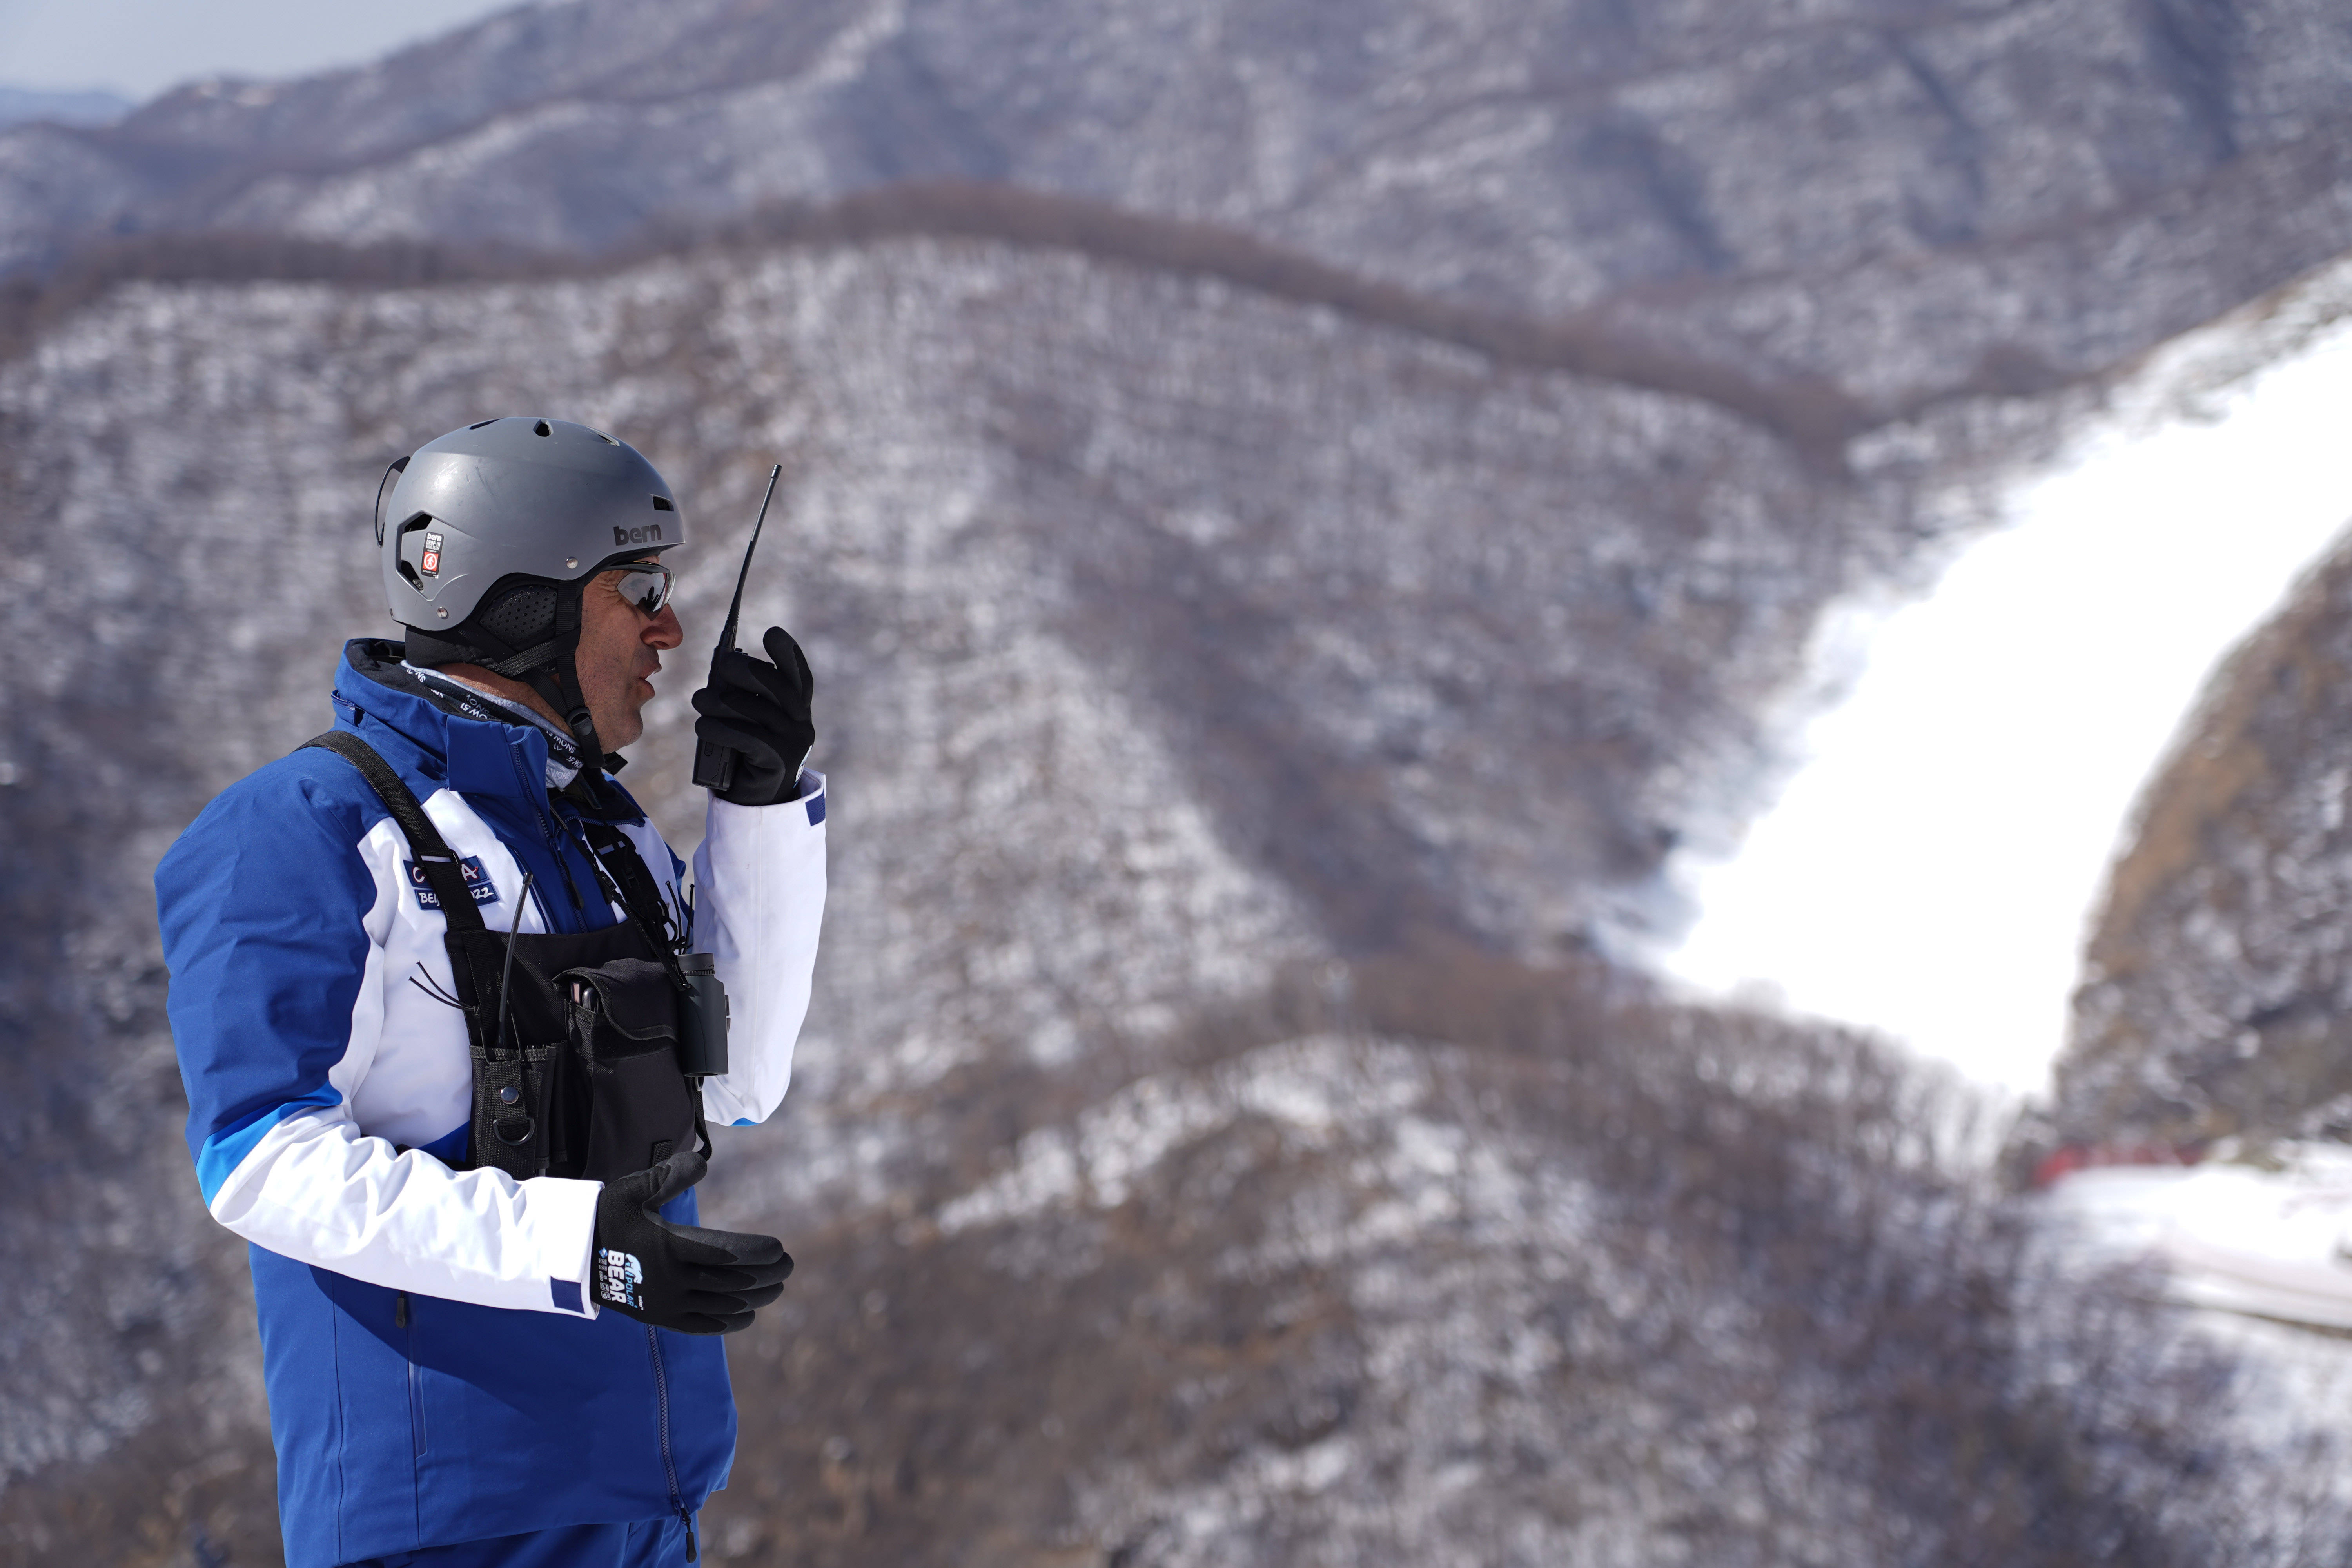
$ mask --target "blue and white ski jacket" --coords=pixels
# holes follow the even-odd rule
[[[409,845],[374,791],[343,758],[311,748],[269,764],[218,795],[163,857],[156,879],[173,1033],[191,1106],[188,1137],[208,1210],[250,1246],[289,1568],[317,1568],[431,1546],[564,1525],[691,1516],[729,1472],[736,1427],[720,1339],[657,1331],[595,1306],[588,1285],[598,1183],[449,1167],[465,1149],[471,1110],[467,1036],[453,992],[442,914],[409,868]],[[582,931],[618,922],[585,846],[545,786],[546,737],[537,727],[461,719],[435,707],[402,672],[396,644],[352,642],[334,687],[337,727],[359,734],[402,775],[463,864],[481,914],[494,930]],[[713,800],[696,863],[695,945],[712,953],[730,999],[730,1073],[705,1081],[704,1107],[714,1125],[756,1122],[782,1100],[809,993],[824,892],[824,779],[804,773],[802,799],[753,809]],[[684,868],[648,821],[617,822],[672,897]],[[692,1224],[691,1192],[665,1212]]]

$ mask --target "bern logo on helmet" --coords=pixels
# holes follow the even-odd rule
[[[437,574],[441,549],[443,541],[440,533],[427,532],[425,539],[425,549],[420,561],[420,569],[426,575]]]
[[[657,523],[635,527],[613,526],[615,545],[643,544],[660,542],[663,538],[661,525]]]

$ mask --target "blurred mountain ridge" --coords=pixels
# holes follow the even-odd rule
[[[128,280],[278,280],[394,284],[611,275],[656,256],[681,256],[710,247],[764,248],[782,244],[824,246],[911,237],[969,238],[1070,252],[1157,271],[1213,278],[1294,303],[1324,306],[1375,324],[1455,343],[1506,364],[1572,373],[1714,402],[1786,437],[1820,463],[1841,461],[1840,445],[1872,424],[1917,415],[1916,407],[1873,417],[1817,377],[1796,377],[1772,385],[1755,382],[1739,370],[1612,334],[1605,324],[1535,320],[1424,297],[1214,225],[1160,218],[1097,202],[1012,187],[949,183],[897,185],[830,203],[771,205],[691,237],[643,242],[598,258],[435,243],[387,242],[364,246],[264,235],[226,233],[114,240],[79,251],[47,279],[0,285],[0,352],[20,351],[42,328]],[[1968,385],[1947,397],[2008,389]]]
[[[111,91],[97,89],[71,90],[29,88],[0,83],[0,129],[29,121],[45,121],[61,124],[103,124],[119,119],[134,107],[131,101]]]
[[[0,204],[16,216],[0,268],[47,268],[104,236],[225,229],[349,241],[486,241],[561,253],[910,181],[1009,184],[1228,227],[1421,294],[1546,319],[1598,313],[1612,331],[1778,381],[1820,375],[1873,405],[1899,405],[1985,376],[2023,392],[2113,363],[2317,265],[2351,244],[2351,34],[2339,12],[2306,0],[1886,5],[1627,9],[1603,0],[1475,0],[1444,7],[1391,0],[1341,19],[1297,5],[1076,14],[996,0],[851,0],[794,8],[701,0],[649,12],[604,0],[525,6],[368,67],[287,83],[205,83],[175,91],[103,130],[32,127],[0,134]],[[2037,299],[2022,317],[1997,302]]]

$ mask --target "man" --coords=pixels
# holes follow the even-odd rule
[[[407,641],[353,640],[334,685],[335,731],[225,790],[166,854],[156,875],[173,1031],[192,1108],[188,1137],[211,1215],[249,1241],[289,1568],[359,1563],[653,1565],[692,1559],[694,1514],[730,1466],[736,1422],[719,1339],[777,1296],[791,1263],[775,1239],[699,1228],[691,1185],[704,1171],[703,1119],[742,1126],[768,1116],[783,1095],[808,995],[824,889],[824,778],[801,767],[813,738],[808,665],[782,627],[766,634],[770,662],[730,652],[696,698],[698,737],[735,752],[732,780],[713,794],[688,898],[680,863],[612,773],[680,631],[661,556],[686,542],[686,523],[660,475],[634,449],[578,424],[505,417],[446,434],[407,458],[377,527],[386,595]],[[696,953],[708,953],[733,1012],[725,1070],[694,1077],[686,1041]],[[691,1110],[660,1138],[614,1133],[656,1089]],[[658,1022],[630,1034],[627,1007]]]

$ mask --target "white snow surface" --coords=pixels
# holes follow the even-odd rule
[[[1923,599],[1850,603],[1824,620],[1811,691],[1843,696],[1802,730],[1787,786],[1727,858],[1679,855],[1669,874],[1699,913],[1662,967],[1696,990],[1867,1026],[2005,1090],[2038,1091],[2063,1041],[2086,924],[2139,794],[2220,658],[2272,614],[2300,573],[2327,550],[2352,512],[2352,470],[2341,428],[2352,395],[2352,262],[2340,262],[2279,296],[2168,345],[2122,384],[2050,469],[2018,476],[1999,500],[2004,526],[1963,551]]]
[[[2190,1166],[2121,1165],[2076,1171],[2053,1183],[2045,1198],[2046,1209],[2085,1256],[2096,1260],[2156,1260],[2166,1268],[2170,1293],[2186,1305],[2327,1328],[2352,1329],[2352,1153],[2338,1144],[2274,1146],[2262,1166],[2226,1157]]]
[[[2335,1144],[2273,1145],[2263,1168],[2221,1159],[2193,1168],[2128,1165],[2079,1171],[2055,1183],[2042,1201],[2054,1237],[2084,1265],[2153,1263],[2170,1299],[2189,1310],[2203,1335],[2237,1356],[2245,1379],[2229,1420],[2254,1446],[2284,1458],[2316,1442],[2339,1454],[2346,1443],[2345,1403],[2352,1389],[2352,1152]],[[2340,1462],[2318,1465],[2314,1473],[2332,1475],[2335,1496],[2352,1496],[2352,1478]]]

